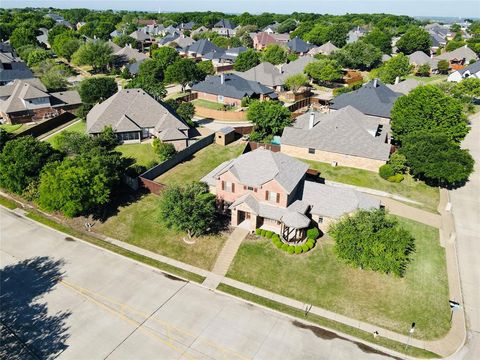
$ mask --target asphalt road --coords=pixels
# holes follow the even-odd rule
[[[463,304],[466,315],[467,327],[467,339],[465,347],[452,357],[453,359],[472,360],[480,359],[480,112],[471,119],[472,125],[471,130],[464,141],[462,146],[469,149],[475,160],[475,173],[470,177],[470,181],[463,187],[449,192],[451,199],[457,237],[457,250],[460,274],[464,300]]]
[[[0,207],[1,310],[0,315],[2,334],[0,344],[0,357],[19,358],[104,359],[340,359],[385,359],[389,357],[367,346],[344,339],[318,327],[307,326],[286,316],[251,305],[242,301],[172,277],[128,259],[70,238],[10,212]]]

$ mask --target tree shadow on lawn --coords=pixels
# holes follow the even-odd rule
[[[69,337],[65,321],[72,314],[67,311],[49,315],[47,304],[39,301],[43,295],[53,290],[55,286],[63,277],[62,267],[64,263],[62,260],[55,260],[49,257],[35,257],[13,265],[6,266],[0,270],[0,320],[1,326],[0,349],[0,358],[17,359],[33,358],[44,359],[55,357],[67,348],[66,341]]]

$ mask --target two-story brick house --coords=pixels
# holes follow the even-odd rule
[[[336,219],[359,208],[380,207],[379,201],[351,189],[337,188],[305,180],[308,165],[285,154],[273,152],[260,148],[230,161],[224,162],[201,180],[208,184],[211,192],[216,194],[218,200],[225,210],[231,211],[231,225],[245,227],[252,231],[259,227],[274,231],[282,235],[283,239],[287,241],[294,241],[303,239],[308,228],[316,223],[320,229],[325,230],[331,219]]]

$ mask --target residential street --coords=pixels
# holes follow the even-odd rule
[[[480,267],[479,263],[480,251],[480,112],[471,118],[472,128],[462,146],[469,149],[476,162],[475,167],[475,173],[470,177],[470,181],[462,188],[450,191],[450,195],[455,222],[457,241],[457,248],[463,295],[463,304],[467,321],[467,343],[452,359],[474,360],[480,358]]]
[[[0,208],[2,285],[1,302],[2,341],[0,351],[7,351],[12,358],[52,358],[56,356],[66,359],[154,359],[200,359],[241,358],[272,359],[378,359],[387,357],[362,344],[357,344],[317,327],[308,327],[287,317],[208,290],[196,284],[188,283],[122,257],[68,237]]]

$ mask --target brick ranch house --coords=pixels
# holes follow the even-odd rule
[[[334,187],[306,180],[307,164],[279,152],[274,153],[263,148],[259,148],[244,154],[233,160],[224,162],[200,180],[209,186],[210,192],[215,194],[222,209],[231,212],[231,225],[235,227],[244,227],[253,232],[258,228],[263,228],[280,234],[284,241],[300,241],[305,239],[307,228],[317,225],[322,231],[326,231],[331,222],[360,208],[364,209],[379,208],[381,203],[377,200],[360,192],[348,188]]]
[[[67,110],[72,110],[77,108],[81,103],[80,97],[77,91],[68,91],[52,93],[48,93],[43,84],[37,78],[22,80],[15,80],[12,84],[0,86],[0,115],[6,123],[17,124],[45,120],[56,116]]]
[[[245,97],[263,100],[276,99],[277,95],[272,89],[257,82],[244,79],[236,74],[222,74],[217,76],[209,76],[203,81],[193,85],[191,89],[193,93],[198,93],[197,98],[228,105],[241,106],[241,100]]]
[[[87,133],[94,135],[101,133],[106,126],[111,126],[120,141],[126,143],[131,143],[140,142],[144,139],[155,137],[159,138],[163,142],[167,142],[173,144],[177,151],[182,150],[188,146],[188,142],[190,135],[190,127],[181,120],[177,115],[172,112],[165,106],[158,102],[141,89],[123,89],[118,92],[103,102],[95,105],[87,115]]]

